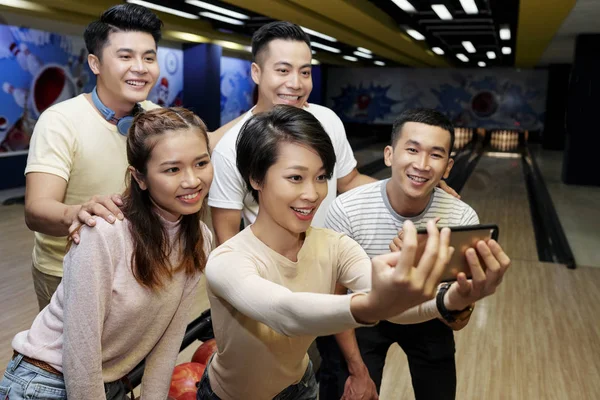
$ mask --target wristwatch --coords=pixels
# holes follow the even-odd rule
[[[448,324],[452,324],[456,322],[461,322],[469,319],[474,307],[473,303],[462,310],[451,311],[447,309],[444,303],[444,297],[446,293],[453,284],[446,282],[441,285],[437,293],[436,298],[436,305],[439,312],[442,317]]]

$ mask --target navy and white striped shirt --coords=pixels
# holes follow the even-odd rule
[[[406,219],[410,219],[418,229],[425,228],[428,220],[439,217],[438,226],[445,227],[474,225],[479,224],[479,219],[475,211],[465,203],[436,187],[428,205],[421,214],[408,218],[400,215],[393,210],[389,201],[386,190],[388,179],[358,187],[339,196],[330,206],[324,227],[346,234],[360,244],[367,254],[371,257],[389,252],[389,244],[402,228],[402,224]]]

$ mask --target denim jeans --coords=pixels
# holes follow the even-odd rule
[[[63,376],[48,372],[23,360],[23,355],[18,355],[10,361],[7,367],[3,378],[0,384],[0,400],[18,400],[23,399],[44,400],[61,400],[68,399]],[[119,381],[104,384],[107,400],[127,400],[124,384]]]
[[[297,384],[290,385],[272,399],[274,400],[316,400],[318,393],[318,386],[312,366],[312,362],[310,360],[305,373],[301,379]],[[212,356],[211,358],[199,383],[198,382],[197,400],[221,400],[212,390],[208,376],[209,365],[212,360]]]

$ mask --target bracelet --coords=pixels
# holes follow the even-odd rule
[[[447,309],[444,303],[444,298],[446,293],[452,284],[447,282],[442,284],[436,295],[436,305],[439,312],[442,318],[447,322],[452,323],[457,321],[456,317],[468,310],[468,314],[460,319],[463,320],[470,316],[471,311],[472,313],[473,306],[471,305],[467,306],[464,310],[451,311]]]

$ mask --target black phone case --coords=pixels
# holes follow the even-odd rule
[[[480,224],[478,225],[458,226],[452,227],[448,227],[453,231],[468,231],[486,229],[492,229],[492,239],[498,242],[499,233],[499,229],[497,225],[493,224]],[[417,230],[417,234],[427,234],[427,228],[422,228]],[[440,230],[444,227],[439,227]]]

